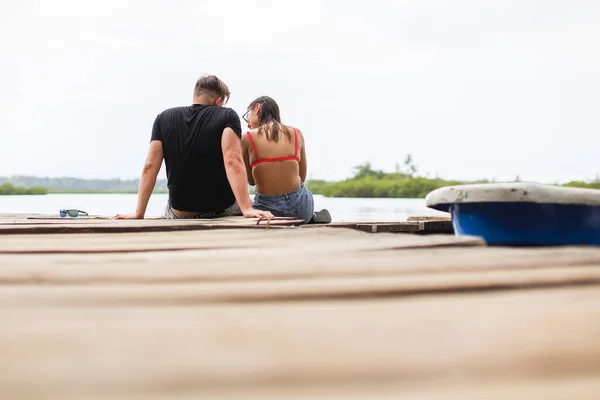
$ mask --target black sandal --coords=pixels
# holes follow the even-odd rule
[[[312,217],[310,221],[307,223],[312,224],[326,224],[331,223],[332,220],[331,215],[327,209],[322,209],[322,210],[314,212]]]

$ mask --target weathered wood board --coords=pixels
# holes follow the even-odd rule
[[[0,253],[111,252],[132,252],[141,251],[211,249],[226,248],[260,248],[283,247],[292,249],[301,245],[307,250],[331,253],[334,248],[341,249],[363,248],[380,249],[432,247],[449,246],[478,246],[485,245],[484,240],[478,237],[446,235],[432,235],[422,236],[403,234],[384,234],[372,235],[348,229],[325,228],[317,230],[308,230],[293,228],[278,230],[260,230],[254,231],[234,228],[230,230],[218,230],[186,232],[177,231],[165,232],[76,234],[64,235],[51,234],[37,235],[12,235],[0,236]]]
[[[247,304],[221,304],[180,307],[58,308],[0,309],[0,318],[3,322],[0,332],[0,397],[24,399],[143,399],[208,397],[212,399],[231,398],[335,398],[353,391],[368,399],[372,393],[381,398],[477,398],[530,398],[535,395],[551,398],[595,399],[599,397],[600,351],[600,292],[597,287],[379,299],[364,301],[336,301]]]
[[[377,222],[247,229],[250,220],[172,222],[163,220],[127,221],[85,220],[75,221],[0,219],[0,227],[21,227],[18,235],[0,234],[0,399],[209,399],[304,399],[325,398],[504,399],[509,398],[600,399],[600,247],[487,248],[483,239],[442,234],[423,235],[426,224],[452,224],[448,219],[416,219],[399,224]],[[38,233],[36,226],[44,226],[54,233],[68,227],[69,235]],[[137,232],[119,232],[120,222]],[[111,225],[106,234],[94,229]]]
[[[516,271],[491,271],[484,274],[480,272],[445,273],[418,275],[367,277],[353,277],[309,279],[286,279],[263,281],[225,282],[203,282],[153,285],[139,284],[54,285],[50,286],[13,285],[4,287],[0,294],[0,307],[107,307],[130,306],[181,306],[219,302],[229,303],[262,302],[275,302],[297,300],[353,299],[398,296],[406,296],[529,288],[592,285],[600,285],[600,266],[588,266]]]
[[[301,220],[296,220],[292,218],[276,218],[268,221],[238,217],[230,217],[210,219],[197,219],[167,220],[160,218],[150,218],[142,220],[112,220],[106,217],[88,217],[66,218],[44,215],[14,215],[0,214],[0,234],[79,233],[139,232],[239,228],[256,228],[298,226],[311,229],[324,227],[351,228],[373,233],[382,232],[427,233],[454,233],[451,221],[447,219],[431,219],[424,217],[415,217],[409,221],[383,222],[335,222],[328,224],[303,224]]]

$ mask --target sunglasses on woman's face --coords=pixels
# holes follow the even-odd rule
[[[242,117],[246,123],[248,123],[249,113],[250,113],[252,109],[248,110],[247,110],[245,114]]]
[[[87,212],[75,209],[61,209],[59,212],[61,217],[66,217],[67,215],[71,217],[76,217],[80,215],[81,214],[87,216],[89,216]]]

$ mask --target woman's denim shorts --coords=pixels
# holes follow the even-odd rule
[[[314,210],[314,201],[313,196],[309,189],[302,183],[297,189],[282,195],[272,196],[255,193],[253,207],[258,210],[269,211],[276,217],[294,217],[302,220],[306,223],[312,218]]]

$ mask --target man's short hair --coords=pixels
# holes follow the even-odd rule
[[[220,79],[214,75],[204,74],[198,80],[195,86],[194,93],[197,97],[203,92],[207,92],[216,96],[224,98],[224,103],[228,103],[227,102],[230,96],[230,92],[227,85]]]

